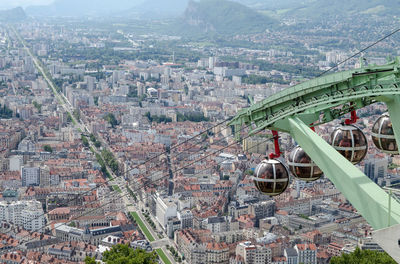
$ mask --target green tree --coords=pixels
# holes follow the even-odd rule
[[[92,257],[86,256],[85,260],[85,264],[96,264],[96,261],[94,257]]]
[[[78,122],[80,118],[80,115],[79,110],[74,110],[73,113],[73,117],[74,115],[75,119],[77,119]]]
[[[41,112],[42,105],[38,103],[35,101],[32,102],[32,103],[36,109],[37,109],[40,114]]]
[[[44,145],[43,147],[44,151],[52,153],[53,151],[50,145]]]
[[[81,135],[81,139],[84,146],[87,147],[89,146],[89,142],[87,138],[83,135]]]
[[[94,134],[91,133],[89,136],[91,141],[94,142],[96,142],[96,136],[95,138]]]
[[[337,257],[333,257],[330,262],[332,264],[396,264],[396,263],[386,252],[382,252],[367,250],[361,250],[361,249],[357,247],[355,251],[353,253],[347,254],[341,254],[343,255]]]
[[[115,116],[113,115],[115,114],[109,113],[104,117],[105,120],[109,122],[113,129],[114,127],[115,129],[115,126],[119,124],[119,123]]]
[[[247,169],[245,172],[246,175],[253,175],[254,173],[255,172],[251,169]]]
[[[154,251],[149,253],[144,250],[140,249],[132,249],[127,245],[119,244],[112,247],[111,250],[104,252],[102,260],[104,262],[107,264],[154,264],[158,263],[158,256]],[[94,264],[94,258],[85,258],[85,264]]]

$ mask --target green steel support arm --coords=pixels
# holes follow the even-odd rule
[[[400,224],[400,204],[394,199],[390,197],[391,209],[391,215],[389,216],[388,194],[365,175],[360,170],[347,160],[332,147],[314,132],[304,123],[298,117],[289,118],[290,133],[293,137],[317,165],[321,168],[324,173],[333,183],[338,190],[342,192],[349,201],[374,229],[380,229],[388,226],[388,216],[390,219],[390,225]],[[400,106],[397,102],[397,107]],[[397,116],[400,115],[399,111]]]
[[[400,143],[400,96],[398,95],[393,95],[385,101],[388,108],[389,115],[391,120],[397,144],[398,146]]]

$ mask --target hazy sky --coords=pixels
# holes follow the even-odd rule
[[[52,0],[0,0],[0,9],[4,9],[13,8],[19,6],[25,7],[31,5],[39,5],[48,4],[54,1]]]

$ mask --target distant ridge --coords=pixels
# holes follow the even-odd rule
[[[172,18],[176,18],[180,16],[184,13],[186,7],[187,7],[189,0],[145,0],[145,1],[130,9],[129,9],[127,13],[136,14],[139,18],[144,19],[159,19]]]
[[[4,10],[0,11],[0,22],[16,22],[21,21],[27,18],[26,14],[22,8],[21,7],[17,7],[17,8],[10,9],[8,10]]]
[[[255,33],[264,31],[276,22],[274,20],[250,8],[239,3],[225,0],[202,0],[198,2],[190,1],[184,13],[182,20],[182,30],[207,33],[228,34]]]
[[[400,1],[396,0],[333,0],[301,0],[303,1],[295,0],[234,0],[236,1],[258,10],[269,11],[266,13],[280,17],[295,18],[303,18],[313,20],[325,19],[328,17],[347,17],[357,15],[371,16],[372,15],[399,16],[400,10]]]
[[[35,16],[64,16],[73,17],[92,16],[96,16],[109,15],[118,12],[125,11],[130,8],[144,1],[142,0],[56,0],[55,2],[49,5],[39,6],[31,6],[26,8],[26,12],[30,15]]]
[[[396,0],[387,0],[383,1],[379,0],[337,0],[333,1],[327,0],[319,0],[315,1],[310,1],[303,4],[303,5],[293,9],[286,12],[285,15],[289,16],[293,16],[313,18],[319,18],[327,16],[340,16],[363,15],[399,15],[400,9],[400,1]]]

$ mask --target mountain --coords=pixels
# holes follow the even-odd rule
[[[108,15],[113,14],[119,12],[123,12],[144,1],[142,0],[55,0],[52,4],[43,6],[31,6],[26,8],[26,12],[30,15],[35,16],[70,16],[74,17],[89,16],[97,16]]]
[[[387,0],[383,1],[379,0],[337,0],[333,1],[329,0],[319,0],[315,1],[310,1],[289,10],[285,14],[285,16],[293,16],[313,18],[322,18],[328,16],[341,16],[364,15],[368,16],[373,14],[380,15],[397,15],[400,11],[400,1],[396,0]]]
[[[4,10],[0,11],[0,22],[17,22],[23,20],[27,18],[26,14],[22,8],[21,7],[17,7],[17,8],[10,9],[8,10]]]
[[[358,15],[383,15],[398,16],[400,9],[400,1],[396,0],[334,0],[336,1],[328,0],[304,0],[300,1],[296,0],[282,0],[278,1],[274,0],[235,0],[235,1],[255,9],[267,11],[267,13],[276,15],[280,18],[285,17],[291,18],[296,17],[307,18],[312,20],[330,17],[338,17]]]
[[[172,18],[176,18],[180,16],[184,13],[186,7],[187,7],[189,0],[147,0],[133,8],[127,11],[128,12],[136,15],[140,18],[145,19],[159,19]]]
[[[181,20],[181,29],[185,31],[194,33],[198,32],[224,34],[236,34],[261,32],[265,30],[275,23],[275,21],[268,17],[246,6],[239,3],[225,0],[202,0],[198,2],[190,1]]]
[[[234,0],[234,1],[255,9],[276,10],[288,9],[297,8],[303,6],[303,5],[313,1],[315,0],[305,0],[301,1],[295,0],[278,0],[280,1],[272,0]]]

